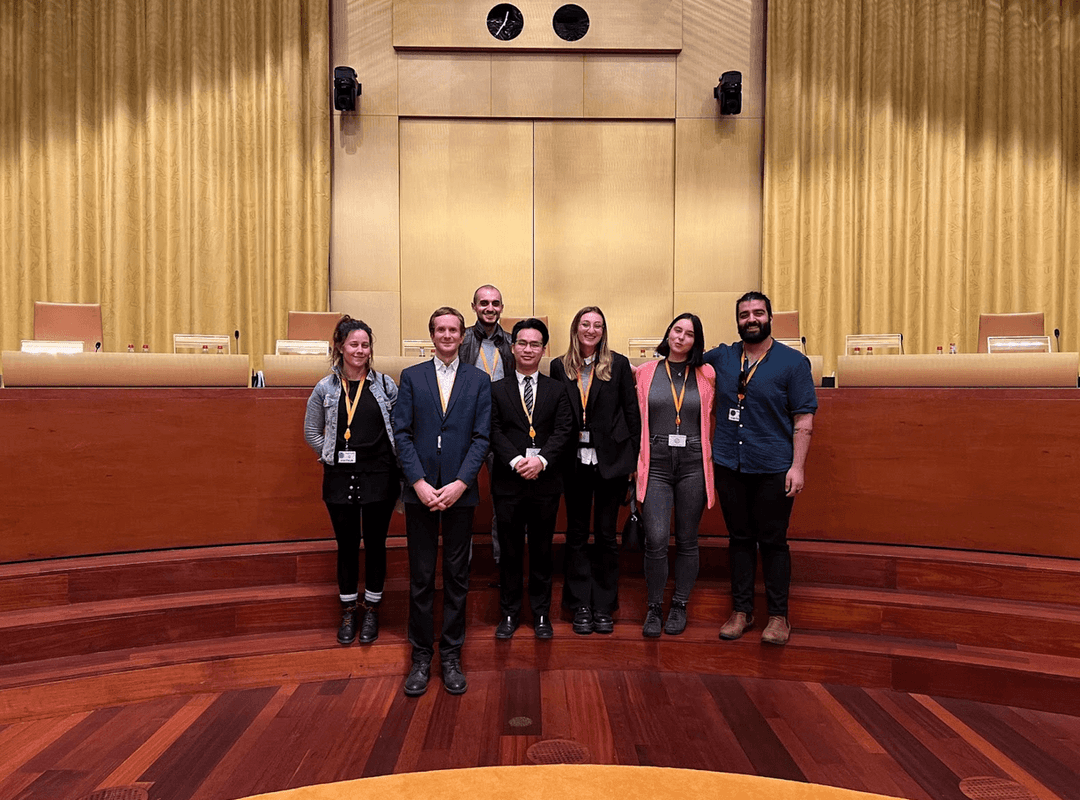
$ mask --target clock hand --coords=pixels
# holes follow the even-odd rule
[[[498,30],[495,34],[496,39],[505,27],[508,22],[510,13],[508,9],[504,21],[500,26]]]

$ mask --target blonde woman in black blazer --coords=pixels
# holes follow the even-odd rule
[[[600,308],[591,305],[578,311],[571,324],[568,352],[551,363],[550,376],[567,384],[575,419],[577,450],[564,464],[567,520],[563,605],[574,609],[573,629],[576,634],[612,633],[618,585],[618,546],[616,530],[618,510],[627,492],[629,478],[636,468],[641,424],[633,376],[628,358],[609,350],[606,320]],[[594,544],[588,547],[591,515]]]

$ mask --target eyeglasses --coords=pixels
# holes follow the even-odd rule
[[[526,341],[522,340],[518,340],[513,343],[524,350],[542,350],[544,346],[541,342]]]
[[[579,325],[579,329],[584,330],[588,330],[590,329],[602,331],[604,329],[604,325],[601,321],[590,325],[590,323],[586,322],[580,322]]]

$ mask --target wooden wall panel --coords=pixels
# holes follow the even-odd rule
[[[584,116],[596,118],[673,118],[675,114],[675,89],[676,79],[675,56],[650,56],[642,54],[622,55],[588,54],[584,60],[585,93]]]
[[[682,47],[682,30],[683,0],[591,0],[587,3],[578,3],[589,13],[590,25],[587,34],[576,42],[563,41],[553,32],[552,19],[555,11],[564,4],[564,0],[518,0],[515,4],[522,12],[525,24],[519,36],[509,41],[495,40],[486,26],[487,13],[496,4],[488,0],[457,0],[451,3],[440,0],[393,0],[393,42],[395,47],[407,49],[468,49],[517,50],[523,49],[584,50],[610,49],[676,52]]]
[[[1080,556],[1080,507],[1073,501],[1071,488],[1080,478],[1080,428],[1074,423],[1080,407],[1080,393],[1075,389],[848,389],[818,390],[820,405],[808,462],[806,488],[793,508],[792,537],[842,541],[892,543],[1045,555]]]
[[[398,58],[399,113],[403,116],[489,116],[491,112],[491,57],[486,54],[423,54],[401,53]]]
[[[446,121],[402,120],[401,125],[401,219],[402,337],[426,339],[429,314],[437,307],[450,304],[462,311],[470,322],[469,306],[474,288],[487,282],[500,286],[508,315],[532,314],[532,239],[533,125],[527,121]]]
[[[536,312],[550,316],[553,354],[566,350],[568,325],[577,309],[585,305],[601,305],[608,320],[610,341],[616,350],[624,351],[627,337],[661,335],[671,317],[674,156],[674,124],[658,122],[537,122],[536,127],[535,252]]]
[[[0,485],[4,486],[4,501],[0,508],[0,562],[229,543],[300,540],[333,536],[321,497],[321,468],[301,433],[308,390],[196,389],[141,389],[5,390],[0,395]]]
[[[684,0],[684,46],[677,63],[678,73],[677,116],[712,119],[719,117],[718,104],[712,93],[724,71],[737,70],[743,74],[742,110],[740,116],[744,118],[762,118],[764,113],[766,0]]]
[[[0,507],[0,563],[88,554],[326,538],[333,535],[320,497],[321,469],[299,433],[309,390],[305,389],[79,389],[5,389],[0,394],[0,478],[5,497]],[[940,389],[819,389],[820,406],[808,463],[806,489],[794,505],[791,538],[944,548],[1080,558],[1080,511],[1069,488],[1080,483],[1080,432],[1076,425],[1078,390]],[[716,507],[703,517],[703,536],[724,534],[722,515]],[[486,499],[477,516],[477,531],[488,523],[490,507]]]
[[[584,101],[583,55],[578,54],[516,54],[492,54],[491,59],[491,75],[492,115],[497,116],[520,117],[582,117]]]
[[[722,119],[678,119],[675,124],[676,142],[675,218],[675,289],[684,292],[716,291],[741,293],[760,286],[763,132],[761,120],[726,118]]]
[[[330,293],[346,291],[371,291],[396,292],[400,289],[399,276],[398,120],[393,116],[338,115],[333,120],[334,144],[332,220],[330,259]]]
[[[358,103],[358,113],[362,115],[396,115],[398,90],[397,67],[398,55],[392,46],[393,0],[331,0],[331,66],[350,66],[356,70],[362,90]]]
[[[399,292],[359,291],[333,291],[331,295],[331,306],[336,310],[367,322],[371,327],[375,336],[375,347],[376,355],[401,355],[401,328],[400,307],[401,297]]]

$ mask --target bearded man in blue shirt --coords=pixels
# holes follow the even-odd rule
[[[740,297],[735,306],[740,342],[711,349],[704,358],[716,371],[716,423],[712,453],[717,494],[728,531],[733,611],[719,632],[720,639],[735,640],[754,625],[753,607],[757,552],[760,548],[769,619],[761,636],[764,644],[783,645],[789,640],[788,602],[791,566],[787,530],[795,496],[803,490],[805,479],[804,469],[813,427],[813,418],[818,406],[809,362],[805,355],[773,339],[771,333],[772,311],[769,297],[753,290]]]

